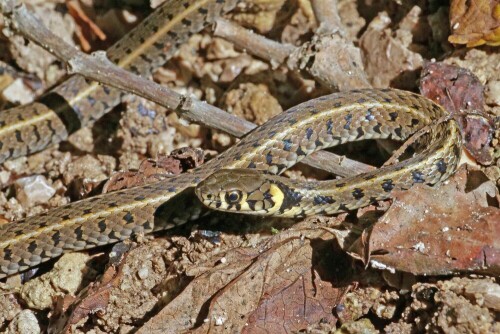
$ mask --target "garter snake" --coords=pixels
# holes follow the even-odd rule
[[[434,185],[448,178],[455,170],[460,157],[460,135],[457,127],[441,123],[434,127],[430,127],[426,140],[430,144],[419,154],[403,162],[360,175],[331,181],[299,181],[250,169],[222,169],[214,172],[196,187],[196,193],[203,204],[215,210],[267,216],[299,218],[315,214],[328,215],[353,210],[390,197],[393,190],[407,190],[415,184],[422,183]],[[367,113],[363,109],[351,113]]]
[[[278,115],[250,133],[235,145],[205,164],[189,172],[156,183],[97,196],[57,208],[41,215],[27,218],[24,222],[3,224],[0,228],[0,276],[10,275],[60,255],[65,251],[86,249],[119,241],[138,233],[146,233],[170,228],[183,222],[174,219],[160,222],[154,218],[155,212],[161,205],[187,189],[195,187],[216,170],[247,168],[279,174],[313,152],[318,150],[352,141],[389,138],[403,140],[423,127],[443,117],[446,113],[440,106],[417,94],[393,89],[377,90],[360,90],[332,94],[302,103]],[[456,168],[461,153],[461,139],[456,121],[449,120],[434,131],[431,145],[414,158],[386,169],[346,180],[342,187],[348,190],[340,203],[348,208],[356,206],[365,200],[398,186],[421,182],[435,183],[448,177]],[[331,201],[327,196],[321,197],[315,196],[314,201]],[[321,210],[328,210],[322,205]]]

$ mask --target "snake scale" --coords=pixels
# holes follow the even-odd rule
[[[67,251],[87,249],[127,239],[132,235],[167,229],[182,223],[186,220],[168,216],[158,219],[155,215],[166,203],[178,208],[175,201],[182,197],[186,190],[194,188],[215,171],[233,169],[253,169],[278,175],[312,152],[344,143],[366,139],[390,138],[402,141],[423,127],[444,116],[445,112],[440,106],[414,93],[390,89],[352,91],[324,96],[298,105],[275,117],[249,134],[234,146],[210,161],[190,172],[155,183],[84,199],[17,222],[0,225],[0,278],[16,273],[58,256]],[[34,152],[63,139],[76,127],[71,125],[74,120],[79,126],[88,124],[97,119],[119,100],[120,93],[73,76],[48,94],[40,102],[8,111],[0,123],[0,154],[4,159]],[[204,1],[186,1],[168,1],[110,50],[110,59],[137,73],[147,73],[164,62],[188,35],[198,31],[218,15],[233,8],[237,1],[208,0]],[[418,182],[435,183],[448,177],[456,168],[460,154],[461,140],[456,122],[450,120],[439,125],[439,129],[430,133],[432,144],[412,159],[376,172],[345,181],[341,198],[337,199],[331,212],[353,207],[375,198],[383,191],[389,193],[393,187],[407,187]],[[325,206],[331,199],[315,195],[313,200],[327,213]],[[62,116],[71,108],[78,116],[71,118]],[[280,209],[287,209],[280,202]]]

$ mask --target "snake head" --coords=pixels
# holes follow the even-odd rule
[[[266,215],[271,215],[280,210],[284,197],[283,191],[275,181],[278,177],[259,170],[249,169],[222,169],[213,173],[198,185],[195,192],[202,203],[210,208],[222,211],[233,211],[247,214]]]

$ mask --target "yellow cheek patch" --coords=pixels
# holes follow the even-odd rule
[[[268,209],[268,213],[273,213],[279,211],[282,205],[284,200],[284,196],[285,196],[281,189],[276,185],[275,184],[271,184],[269,188],[269,193],[271,196],[271,198],[275,205],[271,208]]]

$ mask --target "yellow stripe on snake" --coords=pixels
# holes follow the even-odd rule
[[[19,222],[0,225],[0,278],[26,269],[70,251],[92,248],[126,239],[133,235],[171,228],[199,215],[199,207],[186,209],[182,206],[188,195],[187,190],[192,189],[206,179],[197,192],[209,204],[205,191],[212,189],[214,182],[239,180],[236,184],[245,184],[246,173],[255,174],[247,171],[226,171],[230,169],[252,169],[278,175],[313,152],[344,143],[366,139],[390,138],[402,141],[420,129],[445,116],[445,110],[429,100],[416,94],[397,90],[387,89],[343,92],[321,97],[298,105],[279,115],[253,131],[225,152],[193,171],[152,184],[97,196],[69,204]],[[245,185],[239,194],[249,200],[243,205],[231,204],[234,209],[242,210],[246,204],[249,209],[265,213],[298,216],[320,212],[332,213],[361,206],[374,200],[388,197],[393,189],[410,187],[414,183],[435,184],[445,179],[455,171],[461,152],[461,138],[455,121],[450,120],[440,124],[425,137],[431,144],[412,159],[357,177],[334,182],[333,193],[319,184],[309,199],[304,191],[317,184],[304,185],[268,176],[256,192]],[[199,20],[209,21],[220,13],[233,7],[236,1],[170,1],[153,14],[154,21],[146,22],[126,37],[138,41],[137,47],[142,47],[141,56],[121,42],[115,48],[113,60],[137,72],[147,71],[148,56],[159,54],[160,43],[172,44],[178,31],[188,34],[201,29],[202,25]],[[29,113],[12,112],[1,121],[0,137],[2,144],[0,153],[5,158],[38,150],[49,144],[40,134],[53,133],[59,139],[67,135],[65,124],[71,123],[70,118],[62,123],[61,110],[40,102],[33,107],[22,107]],[[67,85],[49,94],[63,101],[60,108],[74,108],[78,116],[77,123],[86,124],[99,117],[117,98],[110,99],[112,91],[93,84],[88,84],[79,77],[72,77]],[[231,191],[223,190],[214,192],[212,199],[221,195],[226,201],[234,198]],[[154,30],[153,37],[147,36],[145,31]],[[94,105],[97,114],[88,113]],[[226,175],[217,174],[207,179],[215,171]],[[70,92],[69,96],[63,96],[61,92]],[[220,203],[219,208],[231,206]],[[159,209],[167,214],[159,216]],[[9,133],[15,137],[6,140]]]

